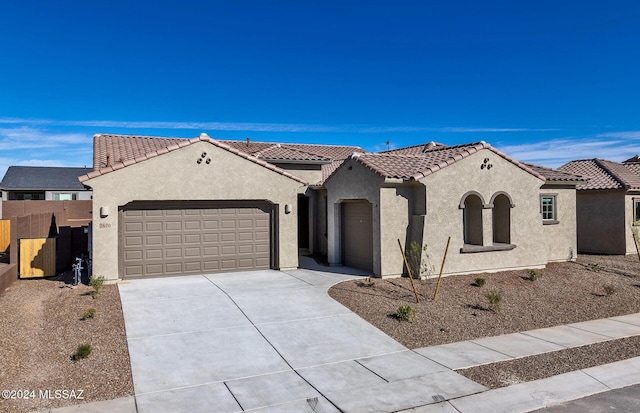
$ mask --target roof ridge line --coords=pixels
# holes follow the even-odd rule
[[[603,160],[605,162],[613,162],[615,161],[610,161],[603,159],[598,158],[594,158],[595,163],[618,182],[624,189],[628,189],[632,186],[628,183],[621,177],[613,171],[610,168],[603,164]]]

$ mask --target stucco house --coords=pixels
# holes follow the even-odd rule
[[[483,142],[448,147],[434,143],[375,154],[356,154],[344,163],[324,184],[328,194],[329,262],[358,266],[384,276],[397,276],[403,273],[403,259],[399,252],[397,241],[408,244],[413,240],[426,247],[432,261],[426,267],[438,267],[443,256],[449,235],[451,239],[445,274],[455,274],[542,267],[549,262],[575,259],[576,250],[575,209],[575,185],[583,179],[574,175],[518,162]]]
[[[577,185],[577,219],[578,251],[586,253],[613,254],[628,254],[637,253],[633,237],[633,230],[640,225],[640,161],[637,156],[621,163],[597,158],[573,161],[561,166],[560,170],[585,176],[589,181]]]
[[[584,180],[573,174],[520,163],[483,142],[449,147],[433,143],[379,153],[367,153],[358,147],[214,140],[203,134],[193,139],[100,135],[94,136],[94,170],[79,179],[94,191],[93,273],[112,279],[266,268],[285,269],[297,267],[299,252],[325,254],[331,265],[347,265],[366,270],[376,276],[400,276],[405,270],[396,239],[406,243],[413,241],[428,245],[429,256],[440,262],[448,236],[452,236],[445,274],[542,267],[549,262],[574,259],[576,249],[575,186]]]

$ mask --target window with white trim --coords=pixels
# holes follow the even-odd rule
[[[541,194],[541,211],[542,215],[543,223],[557,223],[557,196],[554,194]]]

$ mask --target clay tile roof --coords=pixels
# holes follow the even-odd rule
[[[94,135],[94,146],[93,169],[98,170],[112,164],[125,162],[154,151],[166,150],[168,148],[176,146],[185,139],[177,138],[163,138],[144,136],[129,136],[105,134]]]
[[[418,180],[483,149],[487,149],[491,151],[540,179],[545,180],[544,176],[525,165],[511,158],[482,141],[468,144],[447,147],[443,146],[425,151],[418,155],[404,155],[395,153],[354,154],[353,158],[383,177],[408,180],[412,179]]]
[[[640,174],[637,167],[631,165],[595,158],[597,159],[579,160],[570,162],[560,167],[560,170],[581,175],[590,179],[587,183],[577,186],[578,190],[601,189],[640,189]]]
[[[329,163],[333,160],[327,157],[302,151],[292,147],[278,144],[279,145],[274,145],[253,154],[255,157],[272,162],[293,161],[319,163]]]
[[[526,166],[542,175],[546,178],[547,182],[586,182],[588,179],[585,177],[568,172],[562,171],[555,169],[540,166],[523,162]]]
[[[415,145],[407,147],[382,151],[378,153],[386,154],[407,155],[419,155],[431,150],[438,149],[446,147],[446,145],[432,141],[427,143]]]
[[[80,182],[123,168],[135,163],[139,163],[156,156],[173,151],[200,141],[205,141],[276,172],[306,185],[307,182],[278,167],[239,150],[223,142],[212,139],[205,134],[192,139],[176,138],[164,138],[141,136],[103,135],[94,135],[94,171],[79,177]],[[116,155],[115,161],[110,157]]]
[[[635,155],[635,156],[631,158],[624,161],[622,162],[625,164],[640,164],[640,155]]]

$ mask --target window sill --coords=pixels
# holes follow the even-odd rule
[[[475,253],[497,251],[507,251],[512,250],[516,248],[516,244],[496,244],[487,246],[473,245],[469,244],[465,244],[460,250],[461,253]]]
[[[559,224],[559,221],[557,220],[543,220],[543,225],[555,225]]]

